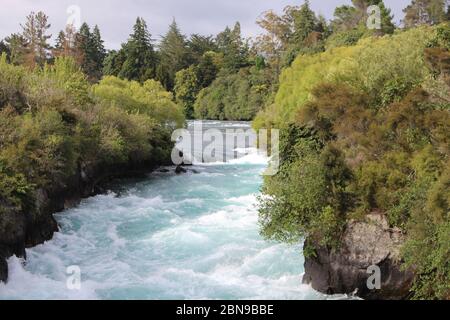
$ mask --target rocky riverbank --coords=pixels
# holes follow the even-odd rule
[[[6,260],[13,255],[26,258],[26,254],[25,249],[38,245],[48,240],[52,239],[54,233],[58,230],[58,226],[53,216],[53,214],[75,206],[83,199],[104,192],[102,186],[108,181],[114,178],[141,175],[152,171],[156,166],[151,163],[142,163],[138,165],[132,165],[112,168],[104,167],[95,167],[87,165],[80,165],[76,173],[68,182],[65,188],[51,190],[37,189],[34,193],[34,202],[27,208],[22,210],[6,203],[0,203],[1,212],[0,217],[0,281],[6,282],[8,278],[8,266]]]
[[[385,217],[380,214],[371,214],[365,222],[350,222],[347,227],[342,239],[341,246],[336,250],[332,250],[319,246],[307,241],[306,245],[314,248],[314,254],[306,257],[304,283],[312,285],[315,290],[327,294],[353,294],[364,299],[381,299],[396,300],[407,299],[411,294],[411,290],[414,274],[411,270],[402,270],[399,251],[404,241],[404,236],[399,229],[390,228]],[[370,266],[378,266],[381,271],[381,290],[370,290],[367,285],[367,280],[372,274],[367,272]]]

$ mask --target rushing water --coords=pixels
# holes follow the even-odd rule
[[[10,277],[7,285],[0,285],[0,299],[319,299],[323,297],[301,283],[303,260],[300,246],[289,246],[265,241],[259,234],[256,205],[256,200],[262,181],[261,174],[266,166],[266,160],[255,154],[248,154],[237,160],[223,164],[194,165],[195,172],[179,175],[159,172],[148,175],[146,179],[128,181],[115,191],[84,200],[78,207],[56,215],[61,231],[50,241],[27,251],[27,262],[14,257],[9,259]],[[67,290],[67,266],[79,266],[81,273],[81,290]],[[209,123],[209,127],[241,127],[246,125],[239,123]]]

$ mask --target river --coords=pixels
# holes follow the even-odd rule
[[[256,200],[262,183],[262,174],[267,165],[267,160],[253,151],[235,160],[225,163],[195,164],[187,174],[176,175],[171,167],[169,172],[155,172],[142,179],[123,181],[109,193],[84,200],[77,207],[55,215],[61,229],[52,240],[27,251],[27,261],[14,257],[8,260],[10,272],[9,283],[0,285],[0,299],[323,299],[324,297],[301,283],[304,263],[301,246],[291,246],[265,241],[259,234]],[[74,290],[67,289],[68,266],[76,266],[81,272],[81,288]],[[225,128],[249,128],[248,123],[208,122],[208,127]]]

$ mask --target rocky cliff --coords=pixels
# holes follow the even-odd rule
[[[401,264],[399,251],[404,241],[404,236],[400,230],[390,228],[385,217],[380,214],[372,214],[363,222],[350,222],[347,226],[339,248],[332,250],[315,244],[308,240],[305,245],[313,248],[314,254],[306,258],[304,283],[311,284],[314,289],[325,294],[353,294],[364,299],[385,299],[394,300],[407,299],[410,295],[414,274],[411,270],[405,271],[401,268]],[[367,271],[370,266],[378,266],[381,271],[381,290],[370,290],[367,285],[367,280],[372,274]]]

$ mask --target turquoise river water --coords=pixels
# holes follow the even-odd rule
[[[9,259],[10,278],[7,285],[0,285],[0,299],[323,299],[326,298],[301,283],[304,270],[301,246],[291,246],[266,241],[259,235],[259,231],[256,203],[262,182],[261,174],[267,165],[266,159],[251,152],[227,163],[211,163],[192,166],[195,171],[180,175],[170,172],[157,172],[150,174],[144,179],[122,182],[120,187],[106,194],[83,200],[80,206],[55,215],[61,229],[51,241],[28,250],[26,262],[15,257]],[[81,289],[69,291],[67,284],[69,266],[77,266],[81,272]],[[247,127],[247,124],[210,122],[209,127]]]

